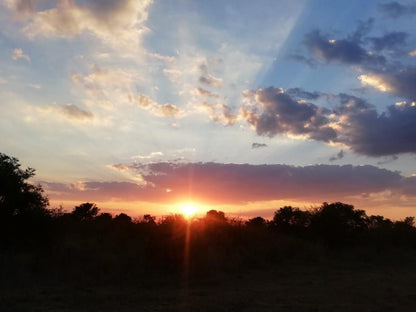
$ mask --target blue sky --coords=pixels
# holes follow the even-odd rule
[[[37,178],[48,192],[52,205],[62,204],[69,209],[75,202],[94,201],[109,211],[123,210],[133,215],[145,213],[166,214],[178,203],[189,201],[243,215],[261,214],[268,216],[283,203],[304,207],[332,200],[344,201],[375,213],[399,218],[413,213],[416,202],[415,154],[416,150],[416,38],[412,32],[416,6],[412,1],[190,1],[5,0],[0,7],[0,96],[0,142],[1,152],[17,157],[23,165],[37,168]]]

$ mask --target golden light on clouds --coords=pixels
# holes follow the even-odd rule
[[[364,86],[368,85],[373,87],[383,92],[389,92],[393,91],[391,87],[384,81],[382,77],[375,75],[360,75],[358,78]]]

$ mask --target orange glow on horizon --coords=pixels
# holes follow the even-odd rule
[[[191,203],[186,203],[182,205],[181,206],[181,211],[184,216],[188,219],[194,216],[198,210],[198,208],[195,204]]]

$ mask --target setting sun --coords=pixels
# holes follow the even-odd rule
[[[191,203],[187,203],[183,205],[182,204],[181,211],[184,215],[184,216],[188,218],[191,217],[197,212],[198,208],[198,207]]]

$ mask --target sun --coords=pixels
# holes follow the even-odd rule
[[[191,217],[198,211],[198,207],[195,205],[191,203],[186,203],[181,206],[181,210],[183,214],[186,218],[190,218]]]

